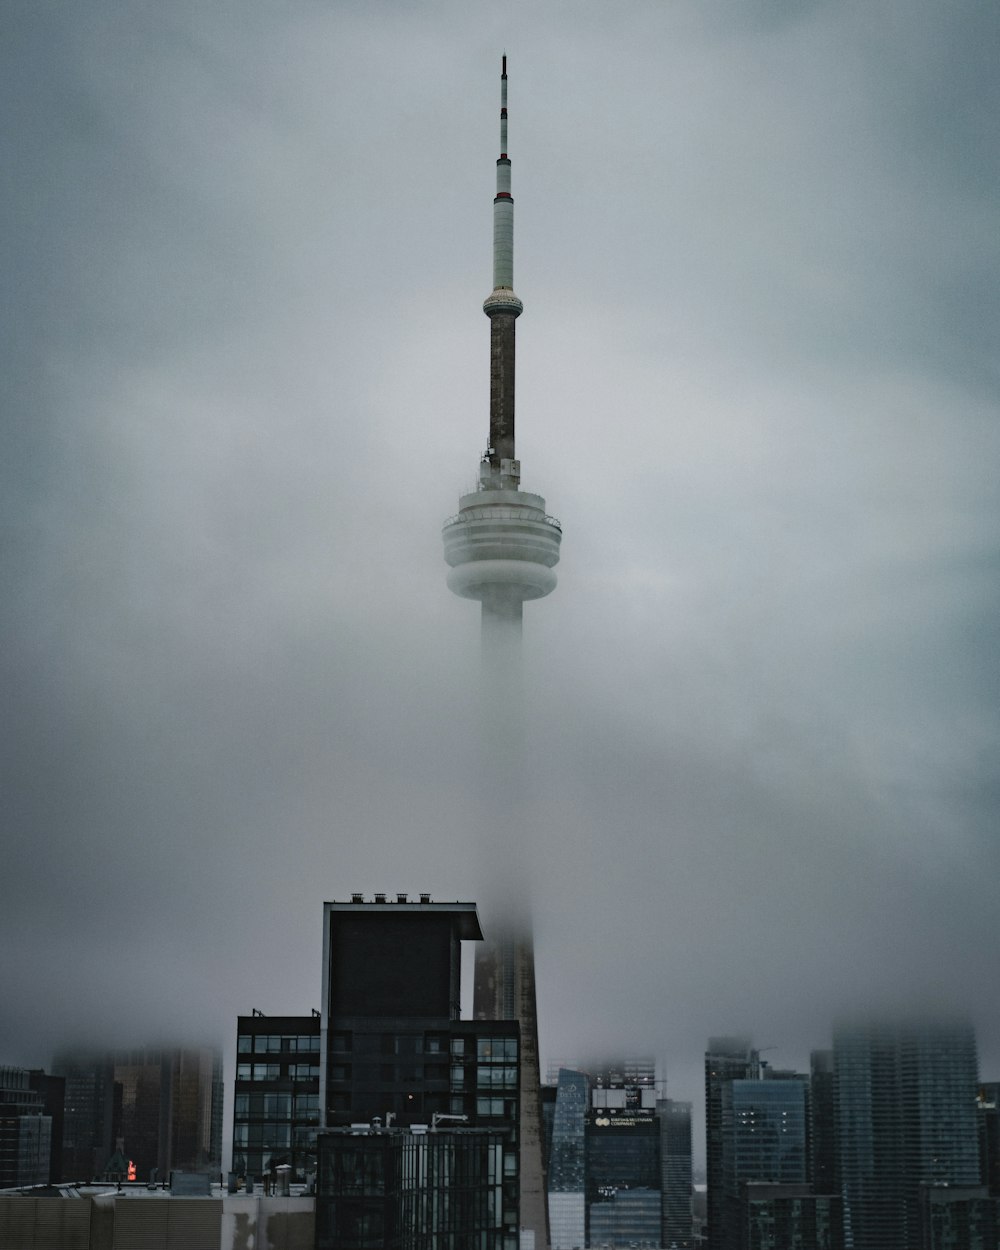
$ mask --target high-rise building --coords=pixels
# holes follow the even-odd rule
[[[582,1250],[586,1245],[586,1131],[589,1108],[589,1081],[584,1073],[568,1068],[559,1070],[548,1167],[548,1209],[551,1245],[554,1250]]]
[[[816,1194],[833,1194],[837,1191],[835,1121],[835,1088],[832,1050],[811,1051],[808,1114],[808,1178]]]
[[[759,1054],[752,1049],[750,1039],[743,1037],[712,1037],[705,1055],[706,1159],[707,1199],[707,1228],[708,1250],[725,1250],[724,1233],[727,1207],[723,1171],[723,1091],[731,1080],[754,1080],[760,1075]]]
[[[1000,1198],[990,1196],[985,1186],[971,1187],[944,1185],[922,1185],[920,1193],[920,1207],[921,1221],[919,1247],[923,1250],[995,1250],[1000,1244]]]
[[[834,1033],[834,1068],[836,1085],[838,1162],[844,1203],[845,1244],[848,1250],[920,1250],[922,1186],[979,1186],[980,1174],[976,1101],[978,1079],[975,1037],[968,1022],[937,1021],[908,1023],[878,1023],[839,1027]]]
[[[52,1118],[44,1113],[44,1098],[31,1085],[29,1071],[17,1067],[0,1066],[0,1189],[48,1184],[50,1177]]]
[[[483,939],[475,903],[435,903],[425,894],[417,902],[377,895],[372,903],[355,894],[350,902],[325,903],[319,1089],[321,1128],[318,1140],[317,1227],[321,1232],[320,1246],[436,1246],[441,1242],[421,1239],[447,1231],[480,1238],[486,1250],[519,1250],[520,1027],[515,1019],[461,1019],[461,942]],[[391,1239],[390,1229],[413,1231],[415,1240],[400,1243]],[[367,1169],[386,1170],[377,1185]],[[430,1133],[433,1142],[410,1142]],[[449,1175],[456,1192],[446,1196]],[[407,1168],[423,1168],[416,1180]]]
[[[661,1183],[662,1195],[662,1245],[668,1250],[690,1250],[694,1245],[692,1206],[692,1156],[691,1103],[661,1098],[656,1104],[660,1130]]]
[[[460,497],[458,513],[445,522],[442,533],[449,586],[454,593],[481,603],[483,677],[489,714],[483,719],[488,743],[484,778],[499,801],[490,808],[507,813],[521,790],[518,760],[520,645],[524,602],[547,596],[554,587],[562,533],[559,523],[547,513],[544,497],[521,490],[521,468],[515,449],[515,323],[524,308],[513,289],[513,199],[511,193],[511,162],[508,155],[507,64],[503,56],[501,71],[500,145],[493,213],[493,282],[483,308],[490,321],[490,390],[488,442],[479,465],[477,489]],[[526,882],[519,882],[507,863],[495,875],[509,895],[506,927],[478,955],[475,1014],[516,1019],[521,1026],[520,1209],[525,1239],[540,1249],[548,1244],[533,954]]]
[[[43,1114],[51,1119],[51,1143],[49,1177],[52,1184],[62,1183],[63,1178],[62,1157],[64,1130],[65,1078],[48,1074],[40,1069],[30,1069],[28,1073],[29,1088],[41,1098]]]
[[[67,1049],[57,1053],[52,1061],[53,1072],[65,1080],[62,1152],[62,1179],[68,1181],[88,1181],[100,1174],[113,1154],[120,1121],[122,1089],[115,1083],[113,1061],[109,1053]]]
[[[981,1183],[987,1187],[991,1196],[1000,1198],[1000,1082],[987,1082],[980,1085],[977,1100],[977,1120],[979,1131]]]
[[[839,1196],[834,1194],[816,1195],[810,1185],[749,1182],[742,1187],[740,1198],[740,1226],[741,1244],[752,1250],[843,1250],[842,1209]]]
[[[651,1057],[608,1060],[591,1067],[591,1105],[587,1120],[587,1197],[588,1245],[604,1247],[659,1247],[662,1232],[661,1129],[656,1113],[655,1062]]]
[[[115,1051],[112,1057],[114,1082],[121,1086],[121,1117],[117,1137],[121,1140],[123,1153],[134,1165],[138,1177],[145,1179],[155,1172],[163,1180],[174,1170],[218,1172],[221,1165],[222,1104],[222,1058],[218,1049],[207,1047],[146,1047]]]
[[[731,1080],[722,1088],[722,1173],[725,1200],[723,1250],[748,1250],[748,1232],[742,1202],[746,1185],[757,1182],[806,1187],[806,1079]]]
[[[264,1178],[283,1165],[291,1168],[290,1180],[298,1182],[311,1180],[317,1171],[316,1140],[319,1117],[320,1051],[320,1013],[304,1017],[268,1016],[256,1013],[238,1018],[237,1063],[234,1098],[232,1166],[237,1175]]]
[[[319,1141],[320,1192],[316,1210],[316,1250],[437,1250],[442,1247],[500,1250],[512,1240],[497,1219],[497,1193],[503,1184],[503,1164],[507,1145],[504,1133],[487,1129],[399,1130],[361,1126],[354,1129],[339,1129],[323,1134]]]

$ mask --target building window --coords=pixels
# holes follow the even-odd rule
[[[238,1035],[238,1053],[244,1054],[252,1052],[253,1037],[246,1035]]]
[[[480,1038],[477,1042],[477,1057],[480,1062],[494,1063],[517,1062],[517,1039],[512,1037],[504,1038]]]

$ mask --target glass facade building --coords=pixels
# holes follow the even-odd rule
[[[548,1174],[548,1208],[552,1250],[575,1250],[586,1246],[586,1131],[589,1082],[582,1072],[564,1068],[559,1071],[553,1122]]]
[[[262,1178],[283,1163],[292,1167],[291,1180],[298,1182],[309,1180],[316,1173],[316,1138],[319,1120],[320,1017],[268,1017],[257,1015],[238,1019],[236,1079],[234,1097],[232,1170],[238,1175]]]
[[[69,1181],[89,1181],[103,1170],[114,1151],[115,1137],[120,1128],[121,1086],[115,1084],[113,1059],[110,1054],[76,1050],[62,1050],[53,1059],[53,1072],[65,1080],[61,1179]]]
[[[761,1181],[785,1184],[804,1184],[806,1180],[806,1088],[805,1080],[733,1080],[724,1088],[722,1099],[724,1188],[728,1196],[737,1196],[741,1182]]]
[[[834,1034],[834,1056],[839,1174],[844,1202],[845,1242],[848,1250],[920,1250],[921,1185],[977,1186],[980,1182],[977,1112],[978,1067],[974,1033],[966,1022],[948,1022],[884,1023],[838,1028]]]
[[[339,1130],[321,1135],[319,1146],[319,1179],[316,1209],[316,1250],[503,1250],[507,1232],[504,1222],[504,1134],[483,1130],[443,1130],[424,1132],[379,1129],[361,1131]]]
[[[692,1205],[692,1161],[691,1104],[663,1098],[657,1102],[657,1115],[660,1127],[661,1182],[662,1196],[662,1245],[670,1250],[689,1250],[694,1244]]]
[[[990,1196],[985,1186],[967,1188],[946,1186],[923,1186],[921,1193],[921,1250],[995,1250],[1000,1243],[1000,1198]]]
[[[815,1195],[807,1184],[802,1186],[752,1183],[742,1186],[740,1203],[741,1243],[748,1250],[842,1250],[843,1240],[841,1205],[839,1196],[830,1194]]]
[[[43,1096],[31,1088],[29,1071],[17,1067],[1,1066],[0,1071],[0,1189],[48,1184],[50,1177],[52,1118],[44,1113]]]
[[[755,1079],[759,1074],[759,1058],[757,1052],[752,1049],[750,1039],[745,1037],[711,1037],[705,1056],[706,1164],[707,1196],[706,1205],[708,1250],[724,1250],[724,1235],[726,1200],[723,1179],[723,1091],[729,1081],[736,1079]]]
[[[146,1047],[112,1052],[113,1080],[120,1089],[120,1118],[114,1137],[122,1139],[125,1156],[134,1163],[139,1179],[148,1179],[155,1168],[159,1179],[166,1179],[173,1170],[202,1170],[218,1172],[221,1166],[222,1101],[222,1061],[220,1052],[210,1047],[175,1048]]]
[[[589,1206],[589,1246],[603,1250],[622,1247],[643,1250],[658,1250],[661,1243],[661,1201],[659,1188],[612,1189]]]

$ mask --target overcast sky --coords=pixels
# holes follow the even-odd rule
[[[998,469],[998,8],[978,0],[677,0],[544,4],[8,0],[2,45],[3,149],[3,821],[0,865],[0,1062],[42,1064],[67,1040],[234,1039],[236,1014],[318,1008],[322,900],[395,889],[480,900],[485,926],[504,909],[489,866],[498,845],[532,882],[543,1061],[605,1047],[660,1056],[672,1096],[702,1102],[700,1059],[708,1034],[748,1031],[778,1065],[804,1064],[840,1012],[927,1004],[973,1012],[985,1077],[1000,1078],[997,603]],[[565,528],[557,592],[524,612],[529,784],[504,817],[483,811],[477,738],[478,608],[447,593],[439,527],[473,481],[487,434],[489,285],[500,55],[509,54],[518,324],[518,446],[525,489],[541,492]]]

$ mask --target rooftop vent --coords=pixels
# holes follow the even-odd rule
[[[351,896],[351,903],[361,903],[364,901],[364,897],[362,893],[358,892],[354,892]]]
[[[431,899],[431,895],[428,893],[420,893],[420,903],[430,903]]]
[[[397,903],[407,903],[407,893],[403,892],[397,892],[396,899]]]
[[[386,894],[377,892],[374,897],[376,904],[384,904],[386,901]]]

